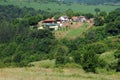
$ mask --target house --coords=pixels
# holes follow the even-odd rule
[[[38,29],[42,29],[47,28],[51,30],[58,30],[59,27],[56,23],[55,19],[53,18],[49,18],[43,21],[38,22],[38,26],[39,24]]]
[[[76,22],[80,22],[78,20],[78,17],[77,16],[73,16],[72,19],[72,21]]]
[[[62,22],[69,22],[69,20],[68,16],[62,16],[57,20],[60,20]]]
[[[77,22],[85,22],[86,20],[85,16],[73,16],[72,19],[72,21]]]
[[[55,19],[53,18],[49,18],[45,20],[44,19],[43,23],[55,23]]]
[[[85,16],[79,16],[80,23],[81,22],[86,22],[86,20]]]

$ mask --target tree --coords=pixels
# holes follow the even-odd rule
[[[67,50],[65,46],[62,47],[61,45],[58,49],[56,54],[55,55],[55,63],[57,66],[60,65],[64,65],[65,63],[66,56],[67,52]]]
[[[99,16],[101,16],[105,18],[106,16],[107,18],[107,13],[104,11],[103,11],[99,13]]]
[[[107,34],[115,36],[116,35],[120,34],[120,22],[118,21],[114,21],[116,22],[112,22],[107,24],[105,29]]]
[[[119,16],[114,20],[116,21],[120,21],[120,16]]]
[[[95,8],[96,15],[98,15],[98,12],[100,12],[100,9],[99,8]]]
[[[104,17],[100,16],[95,17],[95,18],[94,22],[95,20],[94,25],[97,26],[103,26],[105,21]]]
[[[95,16],[93,14],[89,13],[85,14],[85,17],[88,19],[93,18]]]
[[[74,13],[72,9],[69,9],[65,11],[66,15],[70,18],[74,15]]]
[[[87,72],[96,72],[96,68],[98,67],[98,57],[95,53],[93,49],[90,49],[86,51],[83,57],[83,61],[82,65],[83,69]]]
[[[120,17],[120,9],[116,9],[115,11],[110,12],[106,19],[107,23],[112,22],[114,22],[119,15]]]
[[[0,42],[9,42],[13,39],[15,32],[13,25],[10,23],[5,21],[1,21],[0,28]]]
[[[82,55],[79,51],[75,50],[77,51],[73,51],[71,54],[71,55],[73,58],[75,62],[75,63],[80,64],[81,64],[82,60]]]

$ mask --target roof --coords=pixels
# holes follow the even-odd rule
[[[79,18],[85,18],[85,16],[79,16]]]
[[[56,20],[54,18],[50,18],[52,19],[49,18],[43,21],[46,22],[54,22]]]
[[[75,20],[79,18],[77,16],[73,16],[72,19]]]

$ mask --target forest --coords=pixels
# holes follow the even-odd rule
[[[36,26],[38,21],[43,20],[54,15],[57,17],[63,13],[52,13],[41,10],[36,10],[32,8],[28,8],[24,7],[25,8],[20,8],[16,6],[9,5],[7,6],[2,6],[1,4],[0,9],[0,59],[0,67],[18,67],[33,66],[28,64],[31,62],[44,60],[49,59],[51,59],[49,60],[55,59],[55,67],[63,67],[67,64],[71,64],[72,63],[76,64],[81,65],[83,69],[87,72],[92,72],[97,73],[96,69],[99,68],[99,69],[103,68],[109,71],[110,70],[114,70],[119,73],[120,69],[120,21],[120,8],[118,8],[108,14],[105,12],[100,11],[99,9],[95,9],[96,13],[95,15],[93,14],[83,14],[88,18],[94,17],[95,19],[95,24],[94,22],[95,30],[94,28],[90,30],[81,36],[75,39],[74,40],[65,38],[60,40],[56,39],[53,32],[47,29],[41,30],[34,29],[30,29],[30,26]],[[104,60],[99,57],[103,54],[103,53],[111,51],[112,49],[114,54],[113,56],[115,60],[110,62],[112,63],[108,63]],[[71,10],[67,10],[65,13],[70,17],[73,15],[79,15],[82,13],[75,13]]]

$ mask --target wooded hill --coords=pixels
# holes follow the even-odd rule
[[[31,62],[44,60],[48,59],[55,60],[55,67],[64,67],[64,65],[73,63],[82,66],[83,69],[87,72],[97,72],[97,68],[101,69],[103,68],[108,71],[113,70],[117,72],[120,72],[120,21],[120,10],[119,8],[107,14],[104,12],[100,12],[99,8],[94,11],[96,11],[96,15],[91,16],[96,19],[95,20],[95,26],[91,30],[87,31],[81,36],[73,40],[69,39],[70,38],[65,38],[61,40],[57,40],[54,35],[55,34],[47,29],[41,30],[35,29],[31,29],[30,26],[35,25],[37,25],[37,22],[53,16],[53,14],[60,15],[57,13],[50,13],[43,11],[40,10],[38,11],[31,8],[19,8],[15,6],[11,6],[9,5],[7,6],[0,6],[0,35],[0,67],[17,67],[15,66],[21,67],[28,66]],[[112,50],[112,54],[110,53],[110,56],[112,56],[112,59],[106,58],[108,56],[102,57],[107,54],[106,53],[111,52]],[[75,15],[74,12],[69,15]],[[71,11],[72,10],[68,10],[68,12],[70,13]]]

